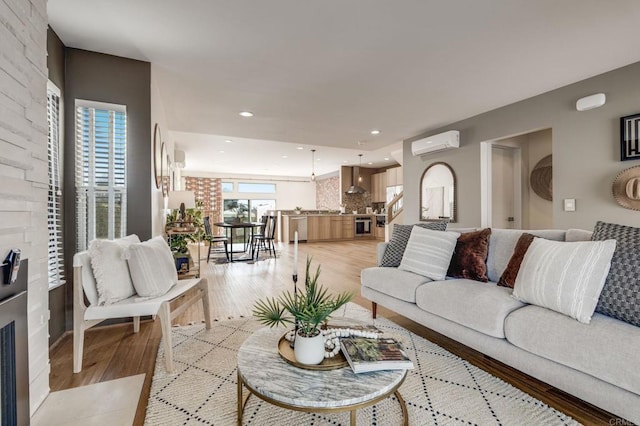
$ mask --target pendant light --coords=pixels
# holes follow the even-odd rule
[[[362,166],[362,158],[363,154],[359,154],[359,161],[358,178],[358,183],[360,183],[362,182],[362,178],[360,174],[360,170]]]
[[[315,182],[316,178],[315,173],[315,149],[311,149],[312,155],[312,168],[311,181],[314,182]]]

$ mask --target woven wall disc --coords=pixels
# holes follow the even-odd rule
[[[546,200],[551,201],[553,200],[552,170],[552,155],[548,155],[539,161],[533,169],[530,176],[530,186],[537,195]]]

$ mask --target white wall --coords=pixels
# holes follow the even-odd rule
[[[234,192],[230,193],[222,193],[223,199],[276,199],[276,208],[280,210],[291,210],[298,206],[311,210],[316,209],[316,187],[315,183],[307,180],[297,180],[293,178],[281,176],[248,175],[223,175],[212,173],[183,171],[182,176],[221,178],[225,182],[274,183],[276,186],[276,194],[263,194],[241,193]],[[188,162],[188,152],[186,161]],[[236,184],[233,188],[237,188]]]
[[[49,317],[48,300],[47,255],[48,232],[47,227],[47,136],[48,130],[46,104],[47,69],[46,60],[47,23],[46,0],[24,0],[0,3],[0,183],[0,256],[3,260],[10,248],[20,248],[24,258],[29,258],[28,305],[30,408],[32,414],[49,392],[48,321]]]
[[[154,127],[157,122],[161,131],[161,136],[167,147],[167,152],[173,160],[175,142],[170,137],[170,133],[167,126],[165,111],[160,92],[157,83],[156,66],[151,63],[151,133],[152,137],[149,150],[152,157],[152,165],[151,170],[152,178],[151,182],[152,188],[151,194],[152,222],[152,236],[162,235],[164,231],[165,219],[164,209],[165,201],[161,189],[156,188],[155,181],[155,175],[153,165],[154,150],[153,143]]]

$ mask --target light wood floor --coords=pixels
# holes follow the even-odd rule
[[[139,334],[134,334],[131,325],[115,325],[91,329],[86,334],[83,372],[72,374],[72,336],[67,332],[51,350],[50,357],[51,366],[50,388],[55,391],[143,373],[147,375],[136,414],[135,426],[143,424],[157,352],[161,337],[159,320],[142,322]],[[219,320],[251,315],[251,310],[254,300],[279,293],[282,289],[292,289],[292,245],[280,245],[278,258],[251,263],[216,264],[203,262],[203,274],[210,282],[213,293],[213,316]],[[479,367],[519,388],[549,405],[573,417],[584,424],[609,424],[613,416],[469,348],[402,317],[397,313],[379,307],[378,314],[391,320],[443,347]],[[300,244],[300,256],[299,274],[304,275],[304,260],[307,255],[313,256],[314,264],[320,263],[322,268],[320,282],[333,291],[349,290],[355,294],[354,302],[370,309],[370,302],[360,296],[360,269],[375,265],[375,241],[360,240],[345,242]],[[192,321],[203,321],[202,309],[198,307],[191,309],[175,321],[181,324],[187,324]]]

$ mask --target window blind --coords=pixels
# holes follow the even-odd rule
[[[47,211],[48,239],[48,281],[49,287],[65,284],[62,227],[62,196],[60,172],[60,98],[58,89],[50,86],[47,91],[48,146],[48,188]]]
[[[76,100],[76,131],[76,166],[75,170],[76,186],[76,216],[77,229],[76,238],[78,250],[85,250],[91,240],[98,238],[111,239],[124,237],[126,233],[126,185],[127,179],[126,156],[127,134],[126,111],[124,106]]]

